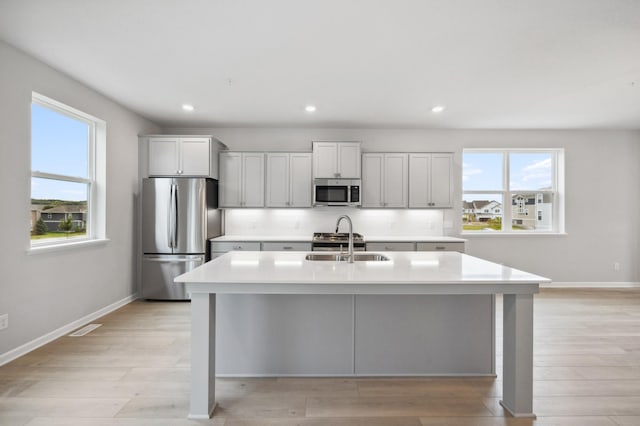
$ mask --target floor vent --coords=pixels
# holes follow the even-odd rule
[[[80,337],[85,335],[89,333],[102,325],[103,324],[90,324],[84,327],[83,327],[68,335],[70,337]]]

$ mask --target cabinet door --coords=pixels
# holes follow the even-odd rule
[[[264,207],[264,194],[265,190],[264,185],[264,153],[242,153],[242,174],[243,196],[242,207]]]
[[[408,195],[408,158],[407,154],[399,153],[385,154],[384,169],[384,192],[384,206],[391,208],[406,208]]]
[[[409,207],[414,208],[424,208],[431,207],[429,204],[431,199],[430,186],[431,164],[431,154],[409,154]]]
[[[431,207],[444,208],[453,206],[452,164],[453,162],[452,154],[445,153],[443,154],[432,154],[431,163]]]
[[[290,202],[289,192],[290,184],[290,165],[289,167],[290,157],[288,153],[268,153],[266,159],[267,163],[266,184],[266,207],[290,207]]]
[[[148,172],[149,176],[172,176],[177,174],[179,153],[179,138],[150,138],[148,142]]]
[[[379,154],[367,153],[362,156],[362,207],[384,207],[383,194],[383,182],[384,178],[383,174],[384,170],[384,154]]]
[[[426,242],[418,242],[417,245],[417,251],[456,251],[464,253],[465,249],[465,242],[434,242],[430,243]]]
[[[312,251],[312,246],[310,242],[262,242],[262,251]]]
[[[312,154],[308,153],[292,153],[290,156],[290,170],[289,174],[290,182],[290,207],[311,207],[312,201]]]
[[[219,197],[220,207],[240,207],[242,200],[242,153],[221,153],[219,157],[220,165]]]
[[[416,251],[415,242],[366,242],[366,250],[369,251]]]
[[[337,143],[338,163],[337,177],[344,178],[351,178],[356,179],[360,178],[361,168],[360,169],[361,161],[361,156],[360,143],[340,142],[342,143]]]
[[[338,172],[337,153],[337,144],[330,142],[315,142],[313,145],[313,174],[314,178],[335,178]]]
[[[188,176],[209,176],[210,172],[210,159],[211,155],[210,148],[210,140],[207,138],[182,138],[180,141],[180,162],[181,164],[178,170],[178,174]]]

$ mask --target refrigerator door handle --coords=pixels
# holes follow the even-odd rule
[[[168,243],[170,248],[175,248],[176,244],[175,240],[176,226],[176,217],[177,213],[176,208],[176,185],[172,183],[170,187],[169,208],[169,215],[167,227],[168,237]]]
[[[173,235],[172,233],[173,241],[173,248],[178,248],[178,222],[179,218],[178,217],[179,212],[178,203],[178,193],[179,189],[177,184],[173,184],[174,189],[173,200]]]

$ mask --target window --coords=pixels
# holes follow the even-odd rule
[[[526,233],[563,232],[561,200],[563,151],[556,149],[535,149],[479,150],[469,149],[463,151],[463,232],[496,232]]]
[[[84,113],[33,92],[31,111],[31,248],[104,238],[104,167],[105,123]]]

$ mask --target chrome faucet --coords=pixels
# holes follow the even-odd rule
[[[346,219],[348,223],[348,227],[349,231],[348,234],[348,251],[349,263],[354,263],[353,244],[353,237],[352,222],[349,216],[345,215],[341,215],[337,220],[336,224],[336,228],[335,232],[338,233],[340,223],[342,219]]]

